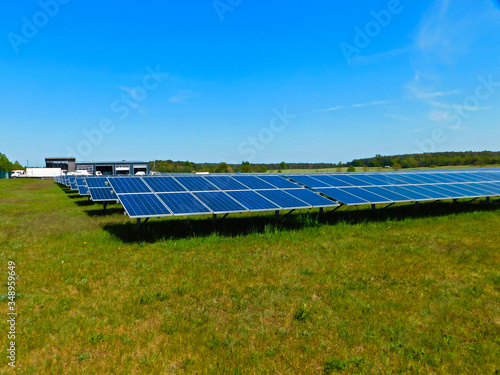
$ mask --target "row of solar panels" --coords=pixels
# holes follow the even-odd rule
[[[195,176],[177,175],[173,176],[89,177],[61,176],[57,181],[79,191],[80,195],[89,195],[94,202],[120,201],[130,217],[173,216],[218,213],[225,213],[306,208],[338,206],[338,203],[346,205],[355,205],[422,201],[433,200],[487,197],[500,196],[500,170],[476,170],[467,172],[399,173],[343,174],[333,173],[329,174],[249,175],[221,175]]]
[[[71,177],[64,183],[83,194],[88,193],[93,201],[98,202],[120,201],[131,218],[217,214],[312,208],[335,207],[339,204],[297,184],[278,176],[271,175],[265,176],[208,176],[148,177],[115,177],[105,178],[101,177],[91,178]]]

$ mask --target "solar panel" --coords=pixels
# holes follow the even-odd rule
[[[338,177],[342,177],[342,175],[338,175],[334,176],[330,175],[328,175],[324,178],[320,179],[324,182],[328,183],[328,179],[332,180],[330,184],[334,187],[341,187],[354,186],[352,183],[348,182],[344,179]]]
[[[112,187],[117,194],[134,193],[148,193],[152,190],[143,182],[142,178],[136,177],[117,177],[115,178],[110,178],[109,182]]]
[[[172,214],[154,193],[147,193],[145,194],[122,194],[118,196],[129,217],[133,218],[150,217],[172,216]]]
[[[373,204],[384,203],[392,203],[392,200],[378,195],[360,187],[347,187],[341,189],[349,193],[357,196]]]
[[[362,180],[369,184],[376,185],[376,186],[385,185],[390,185],[391,183],[382,178],[377,178],[380,176],[370,175],[361,175],[357,176],[357,178]]]
[[[316,189],[325,195],[345,205],[358,205],[369,204],[370,202],[358,196],[349,193],[339,188],[333,187],[335,188],[320,188]]]
[[[431,184],[432,185],[421,185],[413,186],[407,185],[409,186],[404,186],[404,188],[415,193],[424,195],[435,200],[444,199],[449,199],[450,197],[450,192],[448,191],[443,192],[442,189]]]
[[[215,191],[213,192],[198,192],[193,194],[215,213],[245,212],[249,210],[236,201],[225,193],[220,191]]]
[[[248,190],[242,191],[228,191],[227,194],[247,208],[252,211],[278,210],[280,209],[280,206],[272,202],[261,195],[254,191]]]
[[[213,213],[208,208],[195,197],[191,193],[185,192],[179,193],[161,193],[157,194],[160,199],[169,209],[173,214],[178,215],[208,214]]]
[[[420,190],[418,186],[408,186],[404,185],[406,186],[392,186],[391,189],[392,190],[397,193],[410,198],[416,201],[418,201],[435,200],[429,195],[429,191],[426,191],[428,194],[423,193],[421,189]]]
[[[215,186],[201,176],[181,177],[176,176],[175,179],[183,186],[189,191],[216,191],[219,189]]]
[[[101,201],[104,202],[115,201],[118,199],[116,195],[111,187],[106,187],[108,188],[89,188],[89,192],[91,196],[91,200],[97,202]]]
[[[275,189],[275,187],[267,182],[255,176],[247,175],[237,175],[232,177],[234,178],[234,179],[251,189]]]
[[[155,192],[180,192],[187,190],[181,186],[173,177],[143,177],[143,181]]]
[[[78,186],[79,194],[82,196],[90,195],[89,188],[86,186],[80,185]]]
[[[260,193],[259,194],[270,200],[279,206],[284,209],[293,209],[306,208],[310,208],[312,206],[298,199],[293,196],[282,190],[261,190],[256,192]]]
[[[106,187],[110,186],[107,184],[108,180],[107,178],[103,177],[92,177],[90,178],[86,178],[86,181],[89,188]]]
[[[206,179],[216,186],[221,190],[241,190],[248,189],[247,187],[236,180],[229,176],[206,176],[208,177],[203,177]]]
[[[364,187],[363,189],[374,194],[381,196],[390,200],[394,202],[410,202],[414,200],[412,199],[407,196],[401,194],[401,190],[399,193],[390,187],[370,186],[368,187]]]
[[[315,177],[304,175],[290,175],[289,178],[311,188],[322,187],[327,187],[331,186],[331,185],[320,180]]]
[[[271,184],[275,187],[282,189],[289,188],[300,188],[300,186],[291,182],[280,176],[266,175],[262,175],[257,177]]]
[[[284,191],[298,199],[312,206],[317,207],[333,207],[338,206],[338,204],[329,199],[325,198],[318,194],[306,189],[285,189]]]

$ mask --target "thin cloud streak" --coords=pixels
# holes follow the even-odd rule
[[[372,106],[383,105],[392,103],[395,100],[381,100],[379,101],[374,101],[365,103],[361,103],[344,106],[337,106],[317,111],[318,112],[322,112],[335,111],[343,109],[359,108],[363,107]]]

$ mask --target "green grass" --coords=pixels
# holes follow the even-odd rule
[[[209,218],[151,220],[138,235],[134,224],[117,204],[107,212],[50,181],[2,180],[0,184],[0,264],[4,279],[2,295],[6,294],[7,262],[14,259],[18,275],[17,374],[169,374],[186,373],[209,374],[401,374],[492,374],[500,372],[500,213],[498,200],[488,205],[483,200],[455,204],[448,202],[420,205],[418,210],[407,204],[374,211],[360,208],[339,210],[320,217],[314,212],[300,212],[290,215],[276,228],[273,214],[231,216],[217,224],[215,231]],[[6,351],[7,324],[4,318],[0,324],[4,337],[2,350]],[[1,373],[8,373],[7,359],[2,356]],[[1,303],[7,311],[7,301],[1,298]]]
[[[463,166],[453,166],[431,167],[433,168],[428,167],[410,168],[398,170],[402,172],[414,170],[420,170],[429,171],[443,169],[460,169],[483,168],[499,168],[500,165],[488,165],[482,166],[467,165]],[[304,173],[319,172],[323,173],[332,172],[337,172],[339,168],[324,168],[320,169],[313,169],[315,170],[307,169],[290,169],[281,172],[288,173]],[[383,172],[392,171],[396,170],[393,168],[371,167],[356,167],[356,172],[378,172],[385,171]],[[347,167],[342,167],[339,172],[347,172]],[[271,172],[276,172],[275,170]]]

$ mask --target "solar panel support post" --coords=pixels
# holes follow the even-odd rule
[[[415,209],[417,209],[418,211],[419,205],[420,202],[419,201],[415,201],[415,206],[414,204]]]
[[[103,202],[103,211],[105,211],[107,207],[108,203],[109,202]]]
[[[486,203],[490,204],[491,202],[491,201],[490,197],[486,197]]]
[[[376,204],[371,204],[371,209],[374,210],[376,209]]]
[[[458,199],[454,198],[456,199],[453,199],[453,203],[456,204],[458,203]]]
[[[144,222],[141,222],[141,218],[137,218],[136,225],[136,229],[138,233],[139,231],[144,224],[148,222],[149,218],[150,217],[146,218],[145,218]]]
[[[319,214],[321,217],[324,213],[324,209],[325,208],[321,207],[319,209]]]

